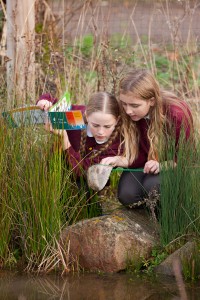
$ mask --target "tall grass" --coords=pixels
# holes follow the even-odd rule
[[[188,237],[194,236],[200,238],[200,205],[199,201],[200,189],[199,181],[200,169],[200,145],[198,141],[195,147],[194,142],[190,141],[186,142],[184,138],[180,140],[179,146],[179,150],[177,153],[177,163],[176,167],[163,164],[161,171],[160,205],[160,223],[161,227],[160,234],[161,243],[166,246],[166,245],[175,241],[181,242],[188,239]],[[174,143],[169,141],[170,145],[167,149],[167,161],[171,161],[176,154]]]
[[[0,256],[2,263],[9,265],[11,261],[13,263],[22,258],[26,264],[28,270],[33,270],[39,266],[42,271],[42,262],[46,261],[57,250],[57,256],[54,255],[49,264],[49,269],[54,263],[57,268],[60,261],[60,253],[58,249],[60,233],[63,227],[76,221],[88,217],[86,192],[82,189],[80,194],[72,176],[70,171],[66,168],[66,164],[59,148],[57,150],[53,149],[53,145],[58,144],[57,138],[41,132],[42,128],[26,128],[8,129],[2,125],[0,131],[0,153],[1,165],[0,169],[1,173],[0,190],[0,210],[1,214],[0,225],[1,231],[0,252]],[[89,213],[95,215],[95,210]],[[52,144],[52,137],[54,141]]]

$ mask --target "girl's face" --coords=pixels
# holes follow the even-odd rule
[[[117,121],[115,117],[111,114],[107,114],[102,112],[94,112],[87,116],[86,114],[87,121],[91,132],[97,142],[101,143],[105,143],[110,137],[115,128]]]
[[[154,106],[155,102],[154,98],[148,99],[150,100],[145,100],[138,98],[135,97],[133,93],[130,92],[126,94],[120,94],[120,100],[123,108],[127,115],[129,115],[132,120],[137,122],[138,121],[148,115],[151,108],[152,107]]]
[[[52,105],[52,103],[50,101],[46,100],[40,100],[37,102],[37,106],[39,106],[41,110],[48,111],[49,109]]]

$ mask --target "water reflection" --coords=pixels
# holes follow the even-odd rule
[[[63,278],[55,275],[43,276],[39,276],[35,277],[31,276],[14,274],[15,273],[0,272],[0,299],[7,300],[31,300],[35,299],[42,300],[50,299],[83,300],[133,300],[156,300],[161,299],[166,300],[170,299],[171,300],[180,299],[174,279],[160,279],[156,281],[150,281],[146,279],[141,279],[128,274],[116,274],[102,275],[94,274],[72,275]],[[200,287],[195,287],[195,289],[187,289],[188,299],[194,300],[199,299],[198,295],[200,291]]]

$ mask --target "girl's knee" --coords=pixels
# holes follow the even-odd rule
[[[118,191],[118,199],[121,204],[125,206],[128,206],[135,205],[141,201],[141,197],[137,195],[131,194],[124,190],[125,191]]]
[[[152,191],[155,190],[159,192],[160,186],[160,179],[159,175],[150,175],[148,174],[144,180],[143,183],[144,189],[146,190],[147,194]]]

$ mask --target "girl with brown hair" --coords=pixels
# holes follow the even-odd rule
[[[99,164],[106,156],[118,158],[117,166],[123,166],[126,162],[126,158],[122,156],[123,150],[120,132],[121,123],[120,110],[118,102],[114,96],[106,92],[98,92],[93,94],[92,94],[86,106],[72,105],[72,110],[80,109],[84,112],[87,126],[85,130],[69,130],[71,131],[62,130],[54,132],[62,136],[63,151],[64,150],[67,163],[69,163],[77,177],[81,176],[91,165]],[[52,104],[56,103],[56,99],[47,94],[41,96],[37,103],[42,109],[48,109]]]

